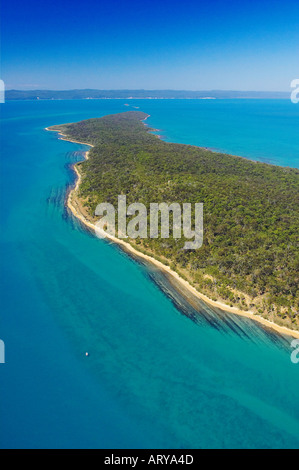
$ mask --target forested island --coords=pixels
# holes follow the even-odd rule
[[[195,146],[163,142],[142,121],[148,116],[142,112],[132,111],[74,123],[54,126],[48,129],[62,133],[67,139],[92,144],[88,159],[75,165],[80,177],[80,184],[75,196],[78,208],[88,221],[96,223],[95,208],[99,203],[108,202],[117,207],[117,197],[121,194],[126,195],[128,204],[141,201],[148,208],[151,202],[204,203],[204,230],[203,245],[198,250],[184,250],[185,237],[176,240],[171,232],[170,239],[156,238],[125,239],[139,251],[153,257],[169,267],[198,290],[213,300],[218,300],[244,311],[250,311],[275,323],[299,331],[299,261],[298,244],[299,222],[299,170],[250,161],[244,158],[220,153]]]

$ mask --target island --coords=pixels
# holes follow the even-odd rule
[[[128,203],[142,202],[148,209],[152,202],[180,203],[203,203],[204,225],[202,246],[195,250],[182,249],[187,238],[176,238],[172,231],[169,238],[112,238],[117,242],[167,270],[206,301],[232,312],[247,316],[267,325],[299,337],[299,263],[298,244],[299,222],[299,170],[267,164],[190,145],[165,142],[156,136],[151,128],[144,123],[148,115],[140,111],[130,111],[103,117],[49,127],[47,130],[56,131],[62,139],[90,145],[85,160],[74,165],[78,178],[75,186],[69,194],[67,202],[72,212],[92,229],[100,218],[94,213],[99,203],[107,202],[117,207],[117,195],[125,195]]]

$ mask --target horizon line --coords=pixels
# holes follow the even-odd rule
[[[232,92],[255,93],[288,93],[290,90],[254,90],[220,89],[198,89],[194,90],[186,89],[159,88],[96,88],[72,88],[62,89],[40,88],[26,88],[28,89],[20,88],[7,88],[6,91],[23,91],[27,92],[36,91],[49,91],[51,92],[70,91],[120,91],[124,92],[133,91],[148,91],[155,92],[159,91],[176,92],[189,92],[193,93],[200,92]]]

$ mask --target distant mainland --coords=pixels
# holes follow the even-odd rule
[[[130,90],[126,89],[120,90],[75,89],[73,90],[18,90],[10,89],[5,94],[6,100],[61,100],[84,99],[174,99],[290,99],[290,92],[245,91],[209,90],[199,91],[177,90],[146,90],[142,89],[136,90]]]

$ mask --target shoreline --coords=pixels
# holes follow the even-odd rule
[[[290,329],[286,327],[277,325],[277,324],[260,316],[250,311],[245,311],[241,310],[236,307],[231,307],[220,301],[214,301],[200,292],[187,281],[182,278],[179,274],[174,271],[168,266],[159,261],[152,256],[147,255],[136,249],[129,243],[107,233],[105,239],[112,241],[125,248],[126,252],[130,252],[136,256],[141,258],[153,264],[163,272],[165,272],[173,277],[193,295],[211,306],[216,307],[228,313],[230,313],[245,317],[257,322],[266,327],[276,331],[278,333],[295,338],[299,338],[299,331]],[[88,220],[86,218],[81,212],[76,209],[73,203],[73,198],[74,198],[81,182],[81,175],[76,166],[75,162],[72,167],[77,176],[76,182],[74,187],[70,189],[66,199],[66,205],[75,217],[81,221],[86,226],[96,233],[95,225]],[[64,134],[57,130],[46,128],[44,130],[57,132],[60,137],[60,140],[62,140],[83,145],[87,145],[92,148],[95,146],[89,143],[72,140]],[[84,153],[84,159],[87,160],[90,149]],[[144,122],[150,115],[141,121]]]

